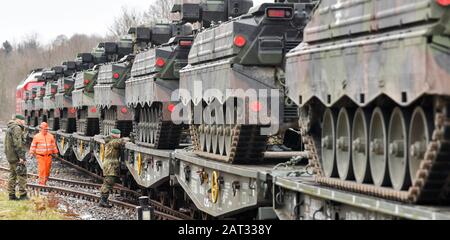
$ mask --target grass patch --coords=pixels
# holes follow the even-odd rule
[[[8,194],[4,190],[0,189],[0,220],[70,220],[71,218],[61,212],[57,211],[57,204],[52,200],[47,198],[41,197],[33,197],[28,201],[8,201]]]

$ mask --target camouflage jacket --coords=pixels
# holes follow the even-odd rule
[[[103,175],[106,176],[113,176],[117,177],[119,176],[120,164],[120,150],[123,143],[123,140],[119,139],[112,139],[111,137],[107,137],[105,140],[106,144],[105,145],[105,159],[103,163]]]
[[[26,159],[26,150],[23,135],[23,127],[16,122],[14,121],[10,121],[7,126],[8,126],[7,130],[5,134],[4,145],[5,143],[5,154],[9,163],[15,163],[19,162],[19,159]]]

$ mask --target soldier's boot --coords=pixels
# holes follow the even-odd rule
[[[29,196],[28,198],[27,194],[23,194],[25,195],[21,195],[18,200],[23,201],[28,201],[29,200]]]
[[[20,200],[16,197],[15,193],[14,195],[9,195],[9,200],[11,201],[15,201]]]
[[[108,200],[108,196],[102,196],[100,201],[99,206],[103,208],[111,208],[113,207],[109,204]]]

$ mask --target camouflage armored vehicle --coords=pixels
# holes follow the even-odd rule
[[[77,73],[75,79],[74,91],[72,93],[72,99],[73,107],[77,109],[77,134],[84,136],[94,136],[99,134],[100,111],[98,110],[94,100],[94,87],[97,83],[97,80],[99,64],[107,63],[109,54],[113,54],[113,53],[117,47],[115,43],[108,42],[106,43],[100,43],[92,52],[94,67]]]
[[[100,65],[97,79],[97,83],[94,87],[94,97],[95,103],[101,112],[101,118],[100,135],[106,136],[109,135],[112,129],[117,128],[121,130],[124,137],[128,136],[132,131],[132,110],[127,107],[125,100],[125,81],[129,78],[133,59],[132,53],[133,49],[133,41],[127,36],[119,41],[114,50],[113,58],[111,63]]]
[[[316,168],[317,182],[333,187],[405,202],[441,204],[450,202],[448,188],[450,167],[447,163],[450,150],[449,142],[450,52],[450,2],[441,0],[401,1],[382,0],[376,1],[352,1],[324,0],[316,10],[311,22],[304,31],[304,42],[287,55],[286,82],[289,97],[301,107],[301,126],[306,149],[312,153],[311,164]]]
[[[55,131],[59,130],[59,124],[60,112],[58,108],[56,108],[56,101],[55,96],[58,90],[58,86],[57,83],[58,79],[71,74],[70,66],[66,63],[65,65],[53,67],[51,72],[48,73],[48,79],[45,86],[45,95],[43,99],[43,107],[44,115],[46,116],[46,120],[49,126],[50,131]],[[74,63],[72,63],[72,68],[75,69]]]
[[[35,108],[40,112],[39,124],[43,122],[48,122],[50,113],[51,105],[52,105],[49,101],[48,95],[51,95],[51,88],[48,87],[52,85],[51,84],[56,82],[56,80],[64,74],[64,66],[57,66],[50,69],[52,70],[47,70],[42,73],[42,78],[44,82],[43,86],[39,87],[37,97],[35,104]],[[52,119],[52,125],[48,127],[53,130],[54,123]],[[57,89],[55,88],[54,92]]]
[[[179,70],[187,65],[187,57],[193,40],[191,23],[184,23],[180,17],[180,8],[174,7],[171,13],[172,24],[157,24],[151,27],[137,27],[129,30],[135,42],[136,55],[131,72],[131,78],[126,81],[126,102],[134,111],[133,131],[134,143],[127,143],[125,153],[126,159],[125,163],[128,169],[127,173],[132,175],[127,179],[134,179],[139,186],[152,189],[162,199],[167,199],[177,191],[170,187],[170,174],[174,173],[171,162],[166,158],[155,157],[152,151],[156,151],[162,156],[168,156],[170,150],[178,147],[182,134],[186,132],[185,125],[176,124],[172,121],[171,114],[179,103],[172,101],[171,94],[179,88]]]
[[[126,81],[126,104],[134,109],[134,121],[136,141],[141,145],[159,149],[173,149],[179,145],[181,134],[184,126],[173,123],[171,118],[171,114],[178,102],[171,102],[171,93],[179,88],[179,70],[187,65],[187,57],[193,41],[192,32],[192,27],[180,22],[175,22],[171,24],[158,24],[150,29],[151,35],[151,44],[155,46],[136,55],[131,72],[131,78]],[[139,39],[141,33],[145,32],[146,28],[137,28],[135,38]]]
[[[74,89],[75,77],[75,72],[81,70],[88,69],[91,65],[93,61],[92,55],[88,53],[82,53],[77,55],[77,59],[78,60],[64,63],[67,69],[64,75],[59,78],[57,82],[57,92],[55,96],[55,107],[60,110],[60,130],[65,133],[71,133],[76,132],[76,110],[73,106],[72,99],[72,93]]]
[[[285,55],[302,41],[302,31],[309,19],[309,14],[316,5],[310,1],[303,3],[266,3],[253,8],[246,14],[228,21],[228,17],[236,17],[235,13],[246,13],[252,1],[223,1],[224,6],[229,12],[221,19],[215,18],[222,15],[204,13],[208,16],[214,16],[211,27],[198,33],[188,57],[188,66],[180,71],[180,88],[188,90],[180,93],[184,105],[192,104],[191,136],[195,151],[200,156],[229,163],[255,163],[263,159],[267,147],[268,135],[283,135],[283,129],[290,124],[296,125],[297,119],[296,107],[285,100],[283,79]],[[262,134],[269,124],[282,130]],[[211,8],[207,0],[205,4],[200,4],[202,11],[208,12]],[[197,117],[202,115],[206,116],[198,122]],[[211,0],[212,6],[218,2]]]

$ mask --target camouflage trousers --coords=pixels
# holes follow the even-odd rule
[[[27,175],[27,171],[26,166],[18,163],[10,163],[10,172],[8,184],[8,192],[11,196],[16,194],[16,186],[18,182],[19,188],[19,195],[22,196],[26,194]]]
[[[112,191],[115,184],[117,180],[117,177],[111,176],[105,176],[104,179],[103,184],[100,191],[102,196],[105,197],[109,197],[110,192]]]

